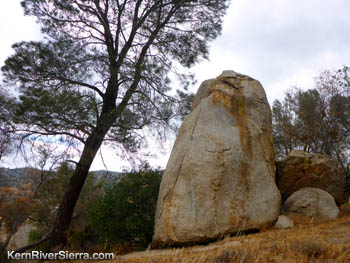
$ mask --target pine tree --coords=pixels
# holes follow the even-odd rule
[[[142,145],[142,139],[137,132],[146,127],[158,131],[165,127],[171,127],[172,118],[179,115],[176,109],[183,109],[180,98],[184,99],[184,92],[178,96],[171,95],[171,84],[169,72],[179,72],[178,76],[186,82],[190,81],[185,74],[179,73],[180,66],[189,67],[208,55],[208,41],[215,39],[220,33],[223,16],[228,6],[228,0],[74,0],[68,1],[46,0],[22,0],[25,15],[35,16],[45,37],[41,42],[22,42],[12,45],[16,53],[7,59],[3,68],[4,84],[8,87],[17,87],[20,94],[19,101],[12,111],[12,121],[16,124],[21,135],[26,136],[37,135],[58,138],[62,142],[75,143],[82,147],[81,155],[59,208],[53,230],[48,236],[49,242],[48,247],[65,244],[66,234],[70,224],[74,208],[92,163],[102,143],[107,140],[112,141],[130,151],[137,151]]]

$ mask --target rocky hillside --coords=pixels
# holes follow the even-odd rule
[[[22,184],[28,183],[30,179],[28,172],[26,168],[20,168],[12,169],[4,168],[0,168],[0,187],[17,187]]]
[[[102,170],[98,170],[96,171],[92,171],[94,180],[97,182],[105,182],[106,185],[110,185],[114,184],[120,180],[123,176],[124,174],[120,172],[110,171]]]
[[[29,183],[31,179],[31,174],[32,169],[24,168],[9,169],[7,168],[0,168],[0,187],[18,187],[23,184]],[[111,185],[120,180],[122,176],[122,173],[113,171],[99,170],[92,172],[94,180],[97,182],[105,181],[106,185]]]

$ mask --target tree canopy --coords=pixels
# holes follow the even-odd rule
[[[3,158],[4,157],[10,154],[14,149],[13,144],[15,140],[14,135],[12,132],[11,126],[9,124],[9,111],[8,109],[10,104],[12,104],[12,99],[10,99],[8,95],[7,96],[0,86],[0,106],[1,104],[0,111],[0,163]]]
[[[350,173],[349,145],[350,139],[350,68],[345,66],[335,72],[327,71],[322,72],[315,80],[315,87],[306,91],[296,88],[289,91],[283,101],[275,100],[272,107],[273,117],[273,127],[276,157],[281,157],[286,156],[292,149],[300,149],[309,152],[326,154],[338,160],[342,166],[346,175],[349,179]]]
[[[220,33],[223,16],[228,6],[228,0],[76,0],[68,1],[46,0],[22,0],[22,4],[25,14],[36,17],[44,36],[41,42],[21,42],[13,45],[15,53],[7,59],[2,70],[5,86],[10,89],[17,88],[19,97],[11,108],[11,120],[21,137],[33,140],[40,136],[49,137],[56,142],[67,145],[75,145],[81,148],[81,155],[59,208],[54,228],[50,236],[49,247],[65,243],[65,236],[70,223],[74,207],[87,175],[91,164],[103,141],[112,141],[129,151],[137,151],[143,144],[142,129],[147,127],[156,134],[163,135],[164,127],[172,127],[171,119],[183,115],[179,111],[187,108],[183,102],[189,102],[185,92],[171,93],[171,74],[178,76],[185,87],[191,80],[185,69],[208,55],[208,41],[215,39]]]

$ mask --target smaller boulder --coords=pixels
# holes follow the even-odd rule
[[[318,222],[339,217],[340,211],[336,204],[335,199],[327,192],[321,189],[315,188],[307,187],[299,190],[291,195],[286,201],[283,206],[282,214],[290,217],[296,222],[308,222],[306,221]]]
[[[276,162],[276,177],[277,185],[281,193],[283,202],[292,194],[302,188],[309,187],[319,188],[326,191],[334,197],[338,205],[344,201],[344,196],[345,180],[344,171],[338,161],[332,159],[326,155],[307,153],[303,151],[293,150],[288,156],[283,159]]]
[[[278,218],[278,219],[274,227],[277,228],[282,229],[293,228],[294,226],[294,221],[289,217],[285,215],[280,215]]]

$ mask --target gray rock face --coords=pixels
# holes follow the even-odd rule
[[[289,217],[285,215],[280,215],[278,218],[278,219],[275,225],[275,228],[283,229],[292,228],[294,227],[294,221]]]
[[[309,220],[318,222],[320,221],[338,218],[340,211],[335,202],[335,199],[327,192],[321,189],[317,188],[306,187],[299,190],[291,195],[286,201],[283,206],[283,214],[292,217],[295,221],[304,222]]]
[[[30,244],[28,240],[28,236],[30,232],[30,231],[35,229],[36,228],[27,221],[20,226],[18,230],[11,239],[7,248],[9,250],[15,250],[19,248],[23,247],[29,244]]]
[[[169,160],[161,183],[156,213],[153,246],[158,247],[192,244],[209,241],[223,236],[227,234],[250,229],[258,229],[274,222],[280,214],[280,194],[275,183],[271,114],[264,90],[259,82],[247,76],[230,71],[226,71],[215,79],[205,81],[200,87],[194,101],[191,113],[185,119],[180,129]]]
[[[333,196],[338,204],[342,202],[344,198],[345,179],[344,172],[338,161],[332,159],[326,155],[315,154],[307,153],[303,151],[293,150],[288,156],[281,160],[276,162],[277,185],[281,193],[283,201],[285,200],[294,192],[302,188],[311,187],[323,189]]]

